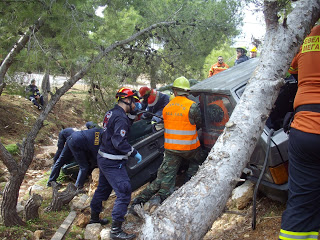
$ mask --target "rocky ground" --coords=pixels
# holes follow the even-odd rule
[[[284,204],[279,203],[262,196],[258,196],[257,205],[257,225],[255,230],[251,229],[252,213],[252,205],[251,201],[241,210],[237,209],[232,201],[228,202],[227,210],[212,226],[210,230],[203,239],[210,240],[243,240],[241,239],[270,240],[277,239],[280,226],[282,212],[285,208]],[[36,142],[36,150],[34,160],[22,184],[20,191],[19,199],[22,200],[29,191],[30,187],[36,185],[40,181],[45,182],[48,177],[48,172],[52,163],[52,157],[55,151],[57,138],[59,131],[62,127],[82,127],[86,121],[82,116],[81,102],[84,97],[80,94],[72,94],[62,98],[49,116],[44,129],[47,132],[41,132]],[[1,96],[0,107],[0,113],[1,117],[0,121],[1,143],[8,144],[18,142],[22,139],[22,135],[27,132],[35,118],[39,113],[37,109],[32,106],[30,102],[16,96],[11,96]],[[83,206],[84,208],[78,214],[73,224],[83,228],[83,232],[89,217],[89,210],[88,205],[90,197]],[[139,234],[140,225],[144,223],[139,219],[132,216],[128,216],[124,226],[127,231]],[[110,219],[113,203],[116,198],[113,194],[104,206],[105,210],[101,215]],[[86,188],[89,197],[93,194],[88,182]],[[83,239],[84,235],[78,234],[76,239]],[[49,195],[51,190],[44,187],[42,191],[47,191]],[[133,193],[134,197],[142,189],[140,189]],[[51,239],[52,236],[46,236],[42,239]],[[1,168],[5,168],[1,163]],[[0,190],[4,186],[2,183]],[[95,179],[96,175],[91,178]],[[106,227],[110,227],[109,223]],[[73,231],[71,226],[70,231]]]

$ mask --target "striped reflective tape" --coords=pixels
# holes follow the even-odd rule
[[[318,232],[296,232],[288,231],[281,229],[280,232],[279,239],[288,240],[318,240]]]
[[[165,129],[165,133],[169,134],[182,135],[195,135],[197,133],[196,130],[179,130]]]
[[[199,141],[198,136],[196,139],[192,140],[185,140],[169,139],[165,138],[165,143],[171,144],[186,145],[190,145],[195,144]]]

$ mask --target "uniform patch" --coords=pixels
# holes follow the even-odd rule
[[[126,133],[126,131],[125,130],[121,130],[120,133],[121,136],[124,137]]]
[[[110,111],[106,113],[103,123],[103,126],[104,130],[105,130],[109,120],[110,119],[112,115],[112,111]]]

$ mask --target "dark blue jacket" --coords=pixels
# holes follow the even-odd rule
[[[242,55],[238,60],[237,58],[234,65],[236,65],[248,60],[250,59],[245,55]]]
[[[102,157],[107,158],[113,160],[119,160],[128,159],[129,156],[135,156],[137,152],[128,142],[127,138],[131,125],[132,124],[130,120],[127,116],[124,110],[117,104],[115,107],[106,113],[103,124],[103,128],[104,130],[101,137],[101,143],[99,153]]]
[[[39,90],[36,85],[29,84],[31,85],[28,85],[26,89],[26,94],[27,92],[28,97],[32,97],[38,95],[40,96],[41,95]]]
[[[149,112],[153,113],[158,116],[162,117],[162,113],[163,109],[169,102],[169,96],[166,94],[160,93],[162,92],[157,91],[157,95],[155,100],[154,103],[148,105],[146,109]],[[162,121],[162,119],[154,116],[152,117],[152,121],[154,121],[158,122]]]
[[[76,141],[77,145],[77,148],[87,152],[87,157],[89,157],[92,163],[92,160],[95,164],[97,155],[100,145],[100,138],[103,131],[103,129],[101,128],[93,128],[87,130],[77,131],[71,134],[70,138],[71,138]]]
[[[75,128],[65,128],[59,132],[59,136],[57,145],[58,149],[53,159],[54,159],[55,162],[59,157],[63,149],[68,137],[74,132],[78,130]]]

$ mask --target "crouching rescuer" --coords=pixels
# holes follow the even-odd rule
[[[139,102],[139,98],[136,92],[128,88],[122,88],[117,92],[116,96],[118,103],[115,107],[106,113],[103,124],[103,128],[104,130],[101,136],[101,143],[97,157],[97,162],[100,172],[98,186],[94,194],[90,205],[91,209],[91,218],[90,223],[96,223],[107,224],[107,219],[99,219],[99,215],[102,210],[102,201],[106,201],[113,190],[115,191],[117,197],[115,201],[112,213],[112,225],[110,235],[110,239],[131,239],[135,238],[135,234],[129,234],[123,231],[121,227],[131,199],[131,184],[126,169],[126,164],[129,156],[133,156],[139,163],[142,159],[141,155],[128,143],[127,136],[132,122],[125,113],[134,113],[135,107],[135,102]]]

